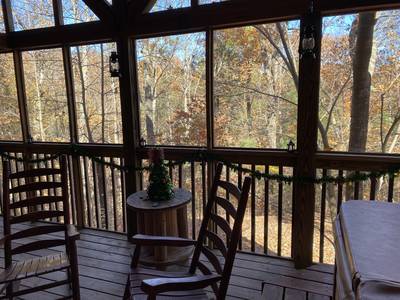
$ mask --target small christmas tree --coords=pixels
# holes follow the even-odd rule
[[[156,202],[167,201],[172,199],[174,195],[173,188],[168,172],[167,166],[164,163],[163,159],[164,157],[162,149],[150,149],[149,152],[150,166],[149,173],[149,185],[147,189],[148,196],[149,200]]]

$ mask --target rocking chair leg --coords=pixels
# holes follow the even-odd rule
[[[70,272],[72,288],[73,295],[73,299],[76,300],[80,300],[80,292],[79,275],[77,257],[76,245],[74,245],[70,248],[71,254],[71,262],[70,260],[71,265],[69,270]]]
[[[14,298],[13,295],[13,293],[19,290],[20,282],[20,280],[12,282],[11,282],[7,285],[6,292],[6,297],[11,300]]]
[[[129,277],[128,275],[128,279],[125,286],[124,296],[123,299],[125,300],[129,300],[131,296],[130,293],[130,282]]]
[[[72,273],[72,283],[73,299],[76,300],[80,300],[80,289],[79,280],[79,276],[77,268],[75,269],[77,270],[73,270]]]
[[[9,283],[6,289],[6,297],[10,300],[14,299],[13,298],[12,293],[13,295],[13,287],[12,283],[13,282]]]
[[[67,280],[68,278],[70,288],[72,289],[72,279],[71,270],[69,269],[67,269]]]

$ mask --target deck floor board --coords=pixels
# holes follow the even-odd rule
[[[333,284],[333,267],[329,265],[318,264],[304,270],[296,270],[292,261],[285,259],[245,253],[237,253],[227,299],[269,299],[273,300],[296,299],[331,299]],[[81,292],[81,298],[86,300],[93,299],[122,299],[128,272],[130,259],[133,247],[122,234],[91,229],[80,229],[81,238],[78,242],[78,249]],[[21,299],[56,299],[68,295],[69,290],[65,285],[25,296]],[[67,273],[60,271],[25,280],[21,283],[22,287],[30,287],[64,278]],[[53,253],[61,250],[60,246],[46,250],[41,250],[21,255],[16,259],[25,259]],[[267,282],[267,293],[261,297],[262,282]],[[0,250],[0,268],[4,267],[4,252]],[[19,229],[25,229],[33,225],[28,223],[17,225]],[[25,240],[39,240],[46,237],[34,237]],[[57,236],[57,232],[51,235]],[[23,243],[24,239],[19,242]]]

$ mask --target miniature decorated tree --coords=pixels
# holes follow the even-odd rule
[[[149,185],[147,189],[148,196],[149,200],[156,202],[172,200],[174,194],[173,190],[173,186],[170,178],[168,173],[168,169],[164,161],[164,154],[162,149],[150,149],[148,153],[149,153],[150,164],[149,169]]]

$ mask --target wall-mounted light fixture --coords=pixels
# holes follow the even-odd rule
[[[113,51],[110,56],[109,61],[109,68],[111,77],[121,77],[120,65],[119,56],[117,52]]]
[[[139,143],[140,147],[146,147],[146,143],[147,144],[145,139],[142,137],[141,136]]]
[[[300,55],[300,59],[304,57],[305,56],[309,55],[316,59],[316,41],[315,37],[316,33],[315,30],[316,30],[314,25],[313,24],[313,20],[315,16],[314,11],[314,3],[315,2],[311,1],[309,9],[305,18],[306,25],[303,30],[303,32],[301,38]]]
[[[289,153],[293,153],[295,150],[295,144],[291,139],[287,145],[287,150]]]

